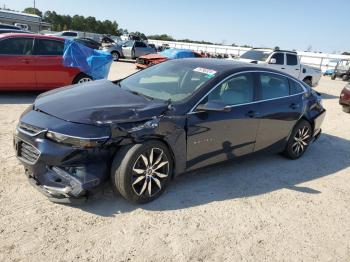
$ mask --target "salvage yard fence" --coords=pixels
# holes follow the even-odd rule
[[[190,49],[194,51],[201,52],[207,52],[207,53],[224,55],[239,56],[252,48],[238,47],[219,45],[211,45],[191,43],[179,42],[169,41],[165,41],[149,39],[148,42],[157,45],[161,45],[166,44],[173,48]],[[345,59],[349,59],[350,61],[350,56],[323,53],[303,52],[297,52],[300,59],[302,63],[308,65],[320,68],[323,72],[329,69],[334,69],[336,60]]]

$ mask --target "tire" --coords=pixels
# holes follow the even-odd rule
[[[131,54],[131,58],[134,59],[136,59],[135,54],[135,50],[132,50]]]
[[[93,79],[89,76],[85,74],[82,73],[80,74],[73,80],[73,84],[81,84],[87,82],[93,81]]]
[[[349,80],[349,76],[345,74],[345,75],[342,76],[342,80],[344,81],[348,81]]]
[[[343,111],[343,112],[348,113],[350,113],[350,106],[344,106],[342,107]]]
[[[113,58],[113,61],[117,61],[115,62],[119,61],[120,58],[120,54],[116,51],[112,52],[111,54]]]
[[[312,80],[308,78],[307,78],[302,81],[308,85],[308,86],[312,87]]]
[[[331,75],[331,80],[335,80],[336,79],[336,75],[334,74]]]
[[[141,144],[136,144],[125,147],[118,151],[113,161],[111,172],[111,178],[114,191],[118,192],[127,200],[133,203],[142,204],[152,201],[160,196],[164,191],[170,181],[173,170],[173,160],[167,146],[160,142],[155,140],[151,140]],[[153,165],[148,164],[152,162]]]
[[[294,160],[299,158],[304,154],[308,147],[312,139],[312,128],[309,122],[305,120],[302,120],[297,123],[292,132],[289,139],[286,147],[283,153],[286,157],[291,159]]]

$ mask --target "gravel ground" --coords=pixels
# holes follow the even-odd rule
[[[108,185],[101,193],[83,205],[74,207],[50,203],[46,198],[29,185],[15,156],[12,146],[12,132],[21,113],[37,94],[15,93],[0,93],[0,261],[228,261],[350,261],[350,135],[349,114],[343,113],[338,103],[338,97],[345,83],[341,81],[333,81],[325,78],[316,89],[324,95],[324,104],[328,111],[323,127],[324,132],[320,139],[312,145],[302,159],[295,161],[288,160],[278,155],[263,155],[204,169],[178,177],[158,200],[142,206],[131,205],[120,197],[115,197]],[[115,62],[110,75],[111,80],[135,72],[133,64]]]

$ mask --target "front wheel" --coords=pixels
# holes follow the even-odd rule
[[[111,174],[111,178],[114,189],[120,193],[124,198],[131,202],[141,204],[149,202],[159,197],[164,191],[170,181],[173,168],[173,163],[171,155],[167,147],[161,142],[152,140],[141,144],[137,144],[126,147],[118,151],[112,165]]]
[[[348,81],[349,80],[349,76],[345,74],[344,76],[343,74],[342,80],[344,81]]]
[[[115,51],[116,52],[113,52],[111,53],[113,58],[113,61],[117,61],[115,62],[119,61],[120,57],[119,53]]]
[[[301,120],[294,128],[289,139],[286,147],[283,153],[287,157],[294,160],[299,158],[304,154],[308,147],[311,141],[312,137],[312,129],[310,123],[304,120]]]
[[[306,79],[305,79],[302,81],[308,85],[308,86],[312,87],[312,80],[308,78]]]
[[[334,74],[331,75],[331,80],[335,80],[336,79],[336,75]]]

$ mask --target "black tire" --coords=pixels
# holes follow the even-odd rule
[[[289,139],[286,147],[283,153],[286,157],[291,159],[294,160],[299,158],[304,154],[308,147],[312,139],[312,128],[309,122],[305,120],[302,120],[297,123],[292,132]]]
[[[344,106],[342,107],[343,111],[343,112],[348,113],[350,113],[350,106]]]
[[[82,73],[77,76],[75,78],[72,83],[73,84],[79,84],[92,81],[94,80],[89,76],[85,74]]]
[[[120,193],[124,198],[133,203],[142,204],[152,201],[160,196],[164,191],[170,181],[173,170],[173,161],[170,153],[166,145],[161,142],[155,140],[151,140],[141,144],[136,144],[124,147],[117,152],[112,164],[111,173],[111,179],[114,190]],[[142,155],[146,158],[148,163],[153,161],[152,169],[149,164],[148,168]],[[153,149],[153,154],[151,157],[151,153]]]
[[[336,75],[334,74],[331,75],[331,80],[335,80],[336,79]]]
[[[309,78],[307,78],[302,81],[308,85],[308,86],[312,87],[312,80]]]
[[[349,76],[345,74],[345,75],[342,76],[342,80],[344,81],[348,81],[349,80]]]
[[[119,52],[115,51],[114,50],[111,54],[113,58],[113,61],[117,61],[115,62],[119,61],[120,57],[120,56]]]

